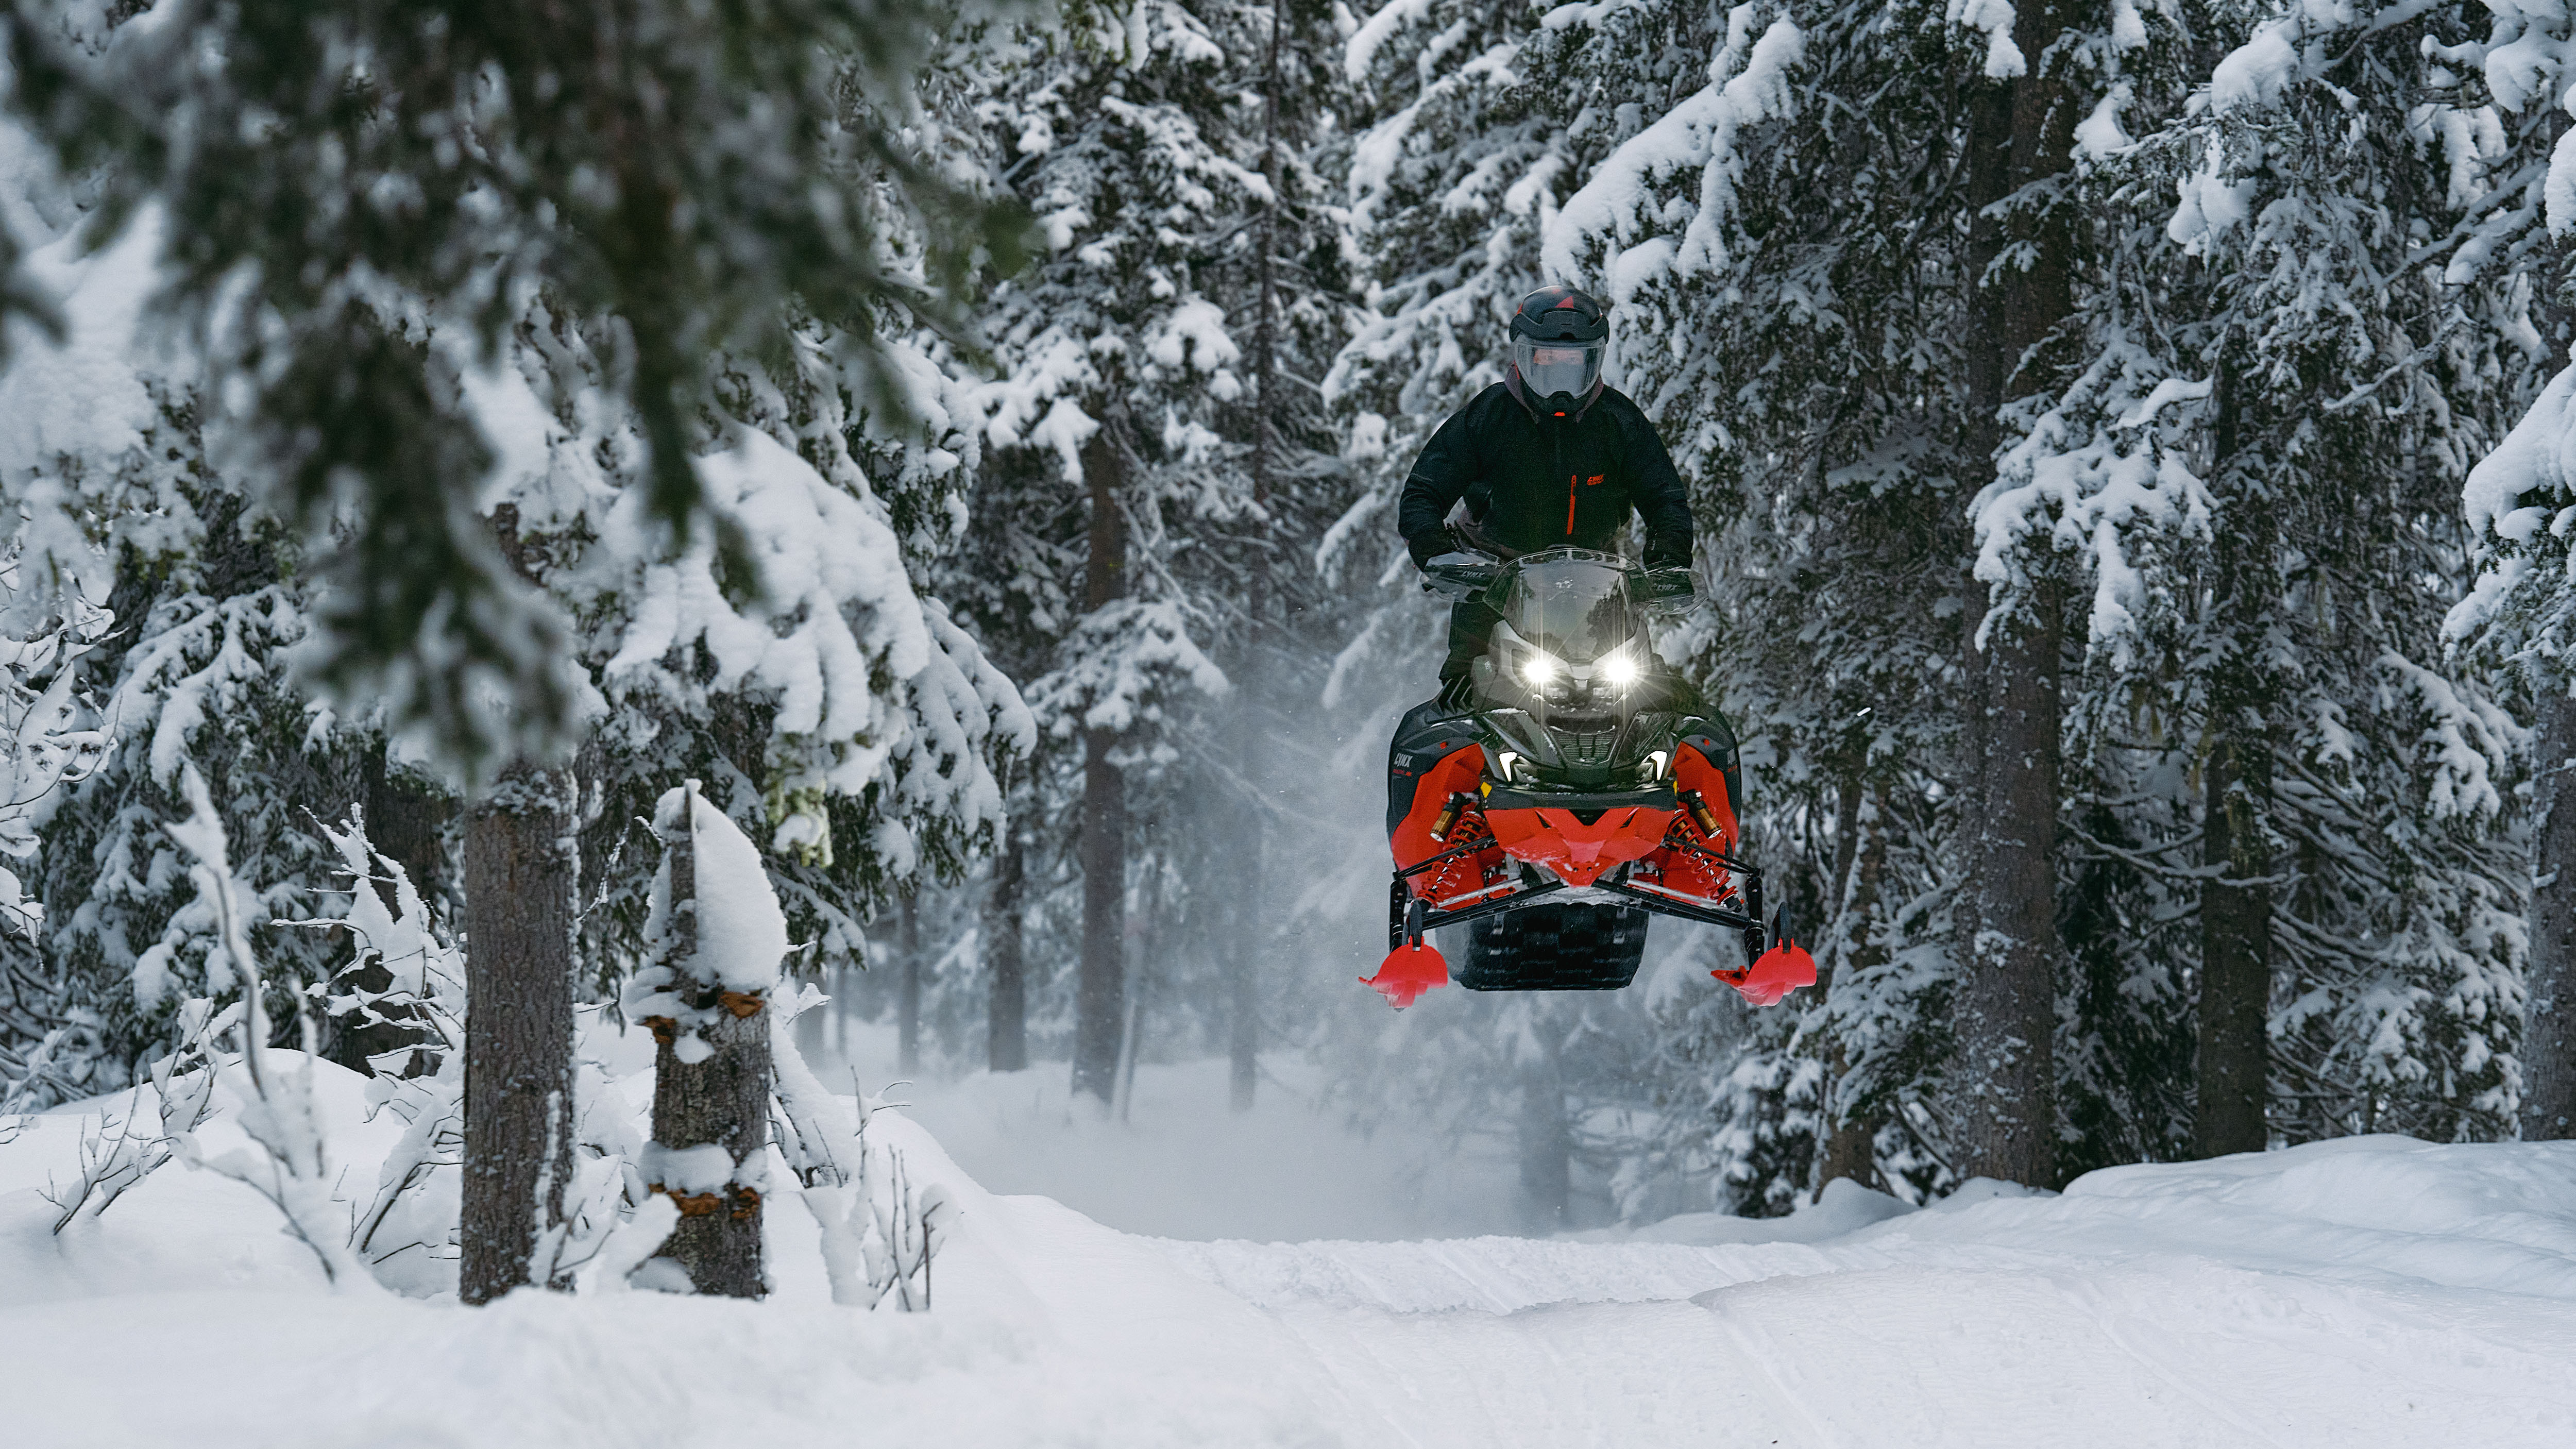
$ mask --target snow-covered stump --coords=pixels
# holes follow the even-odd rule
[[[655,963],[638,973],[626,997],[629,1015],[653,1031],[657,1041],[653,1134],[642,1165],[651,1190],[671,1198],[681,1217],[662,1253],[699,1293],[746,1297],[764,1296],[761,1220],[772,1054],[766,1003],[787,946],[785,922],[752,843],[698,795],[696,780],[663,795],[653,824],[667,851],[654,887],[648,933],[655,946]]]

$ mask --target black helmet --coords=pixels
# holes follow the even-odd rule
[[[1606,310],[1588,294],[1563,286],[1547,286],[1522,299],[1509,324],[1511,371],[1507,379],[1516,397],[1535,410],[1560,417],[1584,411],[1598,395],[1608,330]]]

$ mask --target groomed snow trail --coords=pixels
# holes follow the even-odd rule
[[[1271,1313],[1387,1431],[1375,1441],[1425,1446],[1606,1444],[2315,1446],[2576,1444],[2576,1146],[2441,1147],[2376,1137],[2214,1163],[2097,1173],[2062,1197],[1955,1202],[1812,1245],[1575,1244],[1493,1238],[1446,1244],[1164,1244],[1175,1263]]]
[[[33,1186],[73,1160],[80,1118],[48,1116],[0,1154],[0,1445],[652,1449],[665,1445],[1098,1446],[1102,1449],[1429,1446],[2251,1446],[2561,1449],[2576,1444],[2576,1144],[2443,1146],[2371,1137],[2213,1163],[2100,1172],[2058,1197],[1973,1190],[1919,1213],[1849,1187],[1787,1221],[1680,1217],[1622,1241],[1184,1242],[1120,1234],[1048,1198],[984,1193],[915,1122],[879,1119],[921,1180],[945,1182],[962,1211],[929,1315],[855,1313],[827,1302],[811,1222],[787,1191],[766,1216],[775,1292],[766,1302],[521,1293],[487,1309],[330,1291],[266,1206],[238,1184],[172,1167],[104,1218],[57,1239]],[[392,1123],[358,1124],[356,1081],[324,1072],[324,1113],[355,1182],[369,1183]]]

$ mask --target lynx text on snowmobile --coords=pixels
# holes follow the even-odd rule
[[[1395,866],[1390,895],[1390,954],[1369,984],[1400,1009],[1451,978],[1444,957],[1424,939],[1437,926],[1468,924],[1471,944],[1457,981],[1469,990],[1621,989],[1632,981],[1642,958],[1648,915],[1663,914],[1741,932],[1747,966],[1712,973],[1761,1006],[1816,980],[1813,957],[1789,938],[1779,915],[1763,924],[1761,873],[1738,855],[1740,772],[1732,729],[1653,654],[1647,623],[1665,599],[1688,605],[1688,584],[1677,569],[1650,576],[1605,553],[1561,547],[1500,563],[1468,554],[1446,554],[1426,564],[1426,588],[1454,599],[1479,599],[1501,614],[1486,654],[1474,661],[1464,705],[1424,704],[1405,715],[1390,749],[1388,829]]]

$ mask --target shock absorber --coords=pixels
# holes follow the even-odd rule
[[[1453,793],[1446,800],[1431,822],[1428,833],[1435,840],[1445,840],[1466,806],[1472,803],[1474,798],[1464,793]]]
[[[1688,812],[1693,823],[1709,844],[1725,848],[1719,838],[1719,821],[1701,793],[1695,789],[1681,793],[1680,802]]]

